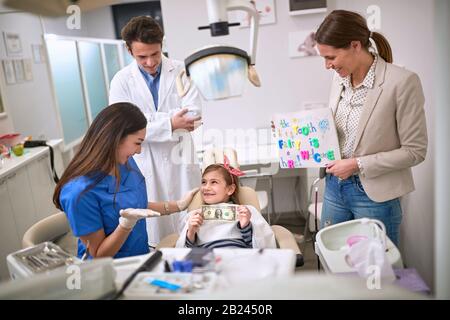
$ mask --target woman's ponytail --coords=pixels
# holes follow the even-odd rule
[[[391,63],[393,62],[393,58],[392,51],[391,47],[387,39],[380,33],[376,32],[371,32],[371,37],[375,43],[378,53],[386,62]]]

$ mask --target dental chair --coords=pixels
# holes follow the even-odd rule
[[[292,233],[284,227],[279,225],[270,225],[274,233],[277,247],[281,249],[290,249],[294,251],[296,255],[296,267],[304,266],[304,261],[302,253]],[[213,149],[206,152],[203,158],[203,162],[202,171],[209,165],[213,163],[223,163],[224,153],[229,158],[231,167],[232,166],[238,169],[236,152],[232,149]],[[239,191],[237,195],[242,205],[250,205],[261,211],[260,205],[256,191],[250,187],[240,186]],[[174,248],[179,236],[178,234],[171,234],[162,239],[155,249],[168,248]],[[202,199],[200,191],[198,191],[194,196],[187,210],[188,212],[200,208],[204,203]]]
[[[45,218],[37,222],[28,229],[25,233],[22,240],[22,248],[27,248],[48,241],[52,242],[61,247],[62,249],[71,254],[76,255],[77,251],[77,238],[72,233],[66,216],[64,212],[60,211]]]

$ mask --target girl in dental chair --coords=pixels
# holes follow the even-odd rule
[[[203,173],[200,191],[203,203],[207,205],[222,205],[233,204],[238,205],[237,210],[238,217],[237,221],[230,222],[221,220],[207,220],[203,217],[201,208],[191,211],[187,222],[177,242],[176,247],[186,247],[190,248],[194,247],[213,248],[276,248],[276,244],[274,234],[271,228],[257,209],[249,205],[240,205],[239,192],[239,176],[244,175],[241,171],[230,166],[228,158],[224,156],[224,164],[213,164],[207,167]]]

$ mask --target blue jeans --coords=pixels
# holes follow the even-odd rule
[[[326,174],[326,183],[322,213],[321,218],[321,228],[334,224],[361,218],[366,218],[377,219],[383,222],[386,228],[387,235],[394,244],[398,246],[399,234],[399,229],[402,218],[402,213],[399,198],[383,202],[376,202],[370,199],[365,192],[358,176],[352,176],[344,180],[340,180],[332,175]]]

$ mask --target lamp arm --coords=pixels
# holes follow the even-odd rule
[[[251,15],[250,28],[250,48],[249,52],[250,60],[250,64],[253,65],[255,64],[257,46],[257,42],[259,23],[259,18],[260,20],[259,14],[255,6],[253,1],[243,0],[227,0],[227,11],[231,11],[238,10],[244,11]]]

